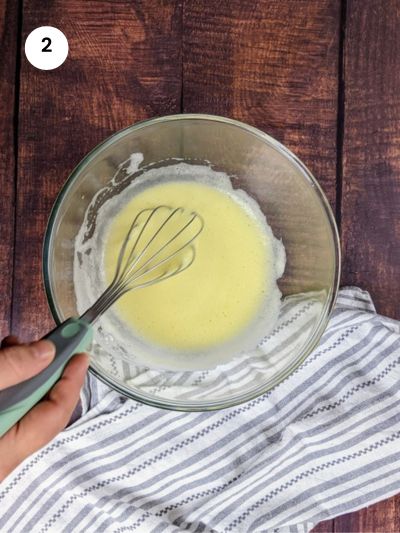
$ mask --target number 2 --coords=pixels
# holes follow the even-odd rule
[[[43,47],[41,51],[44,52],[51,52],[53,51],[49,48],[51,44],[51,39],[47,37],[44,37],[41,42],[47,42],[47,44]]]

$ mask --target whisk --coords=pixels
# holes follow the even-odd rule
[[[93,335],[92,324],[120,298],[129,291],[144,288],[166,280],[181,273],[192,265],[196,255],[194,242],[203,229],[204,222],[201,216],[195,212],[189,211],[181,207],[158,206],[140,211],[135,217],[120,247],[114,276],[110,284],[99,297],[94,304],[79,317],[69,318],[44,337],[56,345],[56,356],[50,365],[39,374],[21,383],[0,391],[0,437],[30,410],[49,390],[60,377],[65,366],[74,354],[86,350],[92,341]]]

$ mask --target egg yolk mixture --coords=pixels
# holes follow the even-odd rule
[[[173,350],[197,351],[223,343],[242,333],[257,316],[271,284],[271,278],[275,282],[273,242],[260,221],[256,219],[242,203],[226,192],[213,186],[192,181],[170,181],[152,186],[138,193],[125,204],[110,223],[105,241],[104,260],[106,283],[112,281],[116,267],[119,251],[134,218],[140,211],[158,206],[183,207],[198,213],[204,219],[204,228],[194,242],[196,256],[194,262],[188,269],[169,279],[148,287],[132,291],[121,297],[114,307],[120,318],[142,339]]]

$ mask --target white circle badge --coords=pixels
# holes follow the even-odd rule
[[[68,55],[68,42],[66,36],[57,28],[49,26],[43,26],[37,28],[30,33],[27,38],[25,44],[25,53],[28,60],[34,67],[43,70],[51,70],[57,68],[64,62]]]

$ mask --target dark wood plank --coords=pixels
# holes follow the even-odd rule
[[[335,533],[398,533],[400,530],[400,509],[398,497],[394,497],[384,501],[368,507],[357,512],[352,513],[335,518]]]
[[[232,117],[258,127],[275,137],[295,152],[309,167],[320,182],[334,207],[336,199],[336,137],[340,19],[340,2],[328,0],[313,2],[306,0],[224,0],[217,2],[198,2],[187,0],[183,6],[183,111],[211,113]],[[318,525],[313,531],[323,533],[333,531],[333,520]]]
[[[399,145],[400,97],[399,93],[400,77],[400,3],[396,0],[365,0],[364,2],[350,1],[348,7],[345,54],[345,122],[343,176],[342,227],[343,261],[343,282],[367,288],[371,293],[379,312],[395,317],[400,318],[400,190],[400,152]]]
[[[358,285],[370,291],[379,312],[400,319],[400,222],[400,160],[399,137],[400,109],[399,87],[400,83],[400,6],[397,0],[349,0],[347,8],[347,17],[345,47],[345,111],[343,156],[343,193],[341,215],[343,259],[343,283]],[[373,506],[335,519],[335,532],[377,532],[394,533],[400,531],[400,495]]]
[[[183,4],[183,111],[188,112],[202,112],[223,115],[238,119],[258,127],[275,137],[295,152],[309,167],[321,183],[334,207],[336,192],[336,134],[340,13],[340,2],[333,0],[310,1],[306,0],[224,0],[217,2],[197,2],[188,0]]]
[[[334,529],[334,521],[333,519],[331,520],[327,520],[318,524],[312,529],[312,533],[333,533]]]
[[[41,270],[41,248],[46,222],[56,194],[72,169],[87,152],[111,133],[136,121],[152,116],[179,112],[181,95],[180,28],[181,20],[179,3],[159,0],[144,0],[140,2],[127,2],[78,0],[45,2],[38,0],[24,1],[23,32],[23,44],[30,31],[46,22],[62,30],[69,40],[70,53],[65,63],[55,71],[41,71],[34,68],[23,57],[21,75],[21,88],[16,247],[16,267],[13,309],[14,330],[26,338],[43,335],[52,325],[43,289]]]
[[[16,63],[18,28],[18,3],[12,0],[0,0],[0,47],[1,51],[0,72],[0,193],[0,283],[2,295],[0,303],[0,337],[7,335],[10,329],[12,287],[14,224],[14,183],[15,169],[14,122]]]

